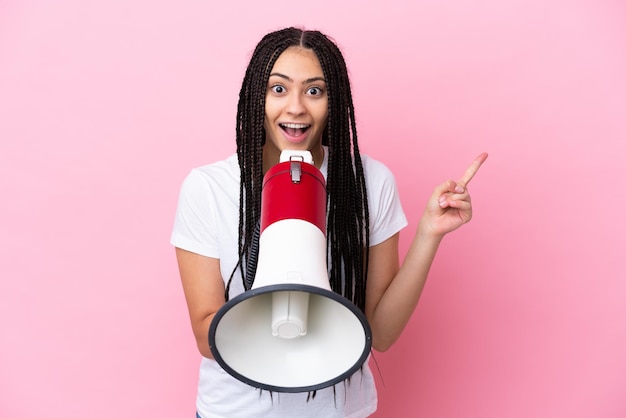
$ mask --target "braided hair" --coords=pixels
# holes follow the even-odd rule
[[[255,231],[260,218],[263,171],[262,155],[265,142],[265,100],[269,75],[277,59],[287,48],[295,46],[312,50],[319,60],[327,86],[328,96],[328,119],[322,138],[322,144],[328,146],[327,201],[327,244],[330,268],[329,277],[332,290],[352,301],[360,310],[365,311],[365,293],[368,264],[369,232],[369,214],[365,181],[360,153],[358,146],[354,110],[347,67],[341,52],[335,43],[320,31],[307,31],[295,28],[286,28],[265,35],[255,48],[243,80],[238,103],[236,134],[237,153],[241,174],[240,188],[239,239],[239,261],[226,287],[227,300],[231,281],[238,268],[241,272],[244,283],[248,282],[243,264],[249,257]]]

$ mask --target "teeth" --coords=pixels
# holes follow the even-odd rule
[[[287,128],[298,129],[304,129],[309,127],[311,125],[306,124],[288,123],[283,123],[280,125]]]

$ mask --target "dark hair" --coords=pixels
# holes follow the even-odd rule
[[[255,48],[244,77],[240,93],[237,116],[236,137],[238,159],[241,171],[239,233],[239,262],[235,270],[239,267],[246,283],[243,263],[249,256],[254,231],[260,217],[260,205],[263,176],[262,148],[265,142],[265,100],[269,75],[276,60],[287,48],[295,46],[312,50],[318,58],[327,84],[328,100],[328,118],[321,142],[328,147],[327,200],[327,243],[330,260],[330,282],[332,290],[348,298],[364,312],[369,240],[369,214],[365,181],[357,139],[354,110],[347,68],[341,52],[335,43],[319,31],[307,31],[295,28],[287,28],[265,35]],[[230,280],[226,290],[227,299],[230,284]]]

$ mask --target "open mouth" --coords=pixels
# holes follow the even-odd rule
[[[305,133],[309,129],[311,125],[307,124],[289,123],[280,123],[279,125],[284,132],[288,135],[293,137],[297,137]]]

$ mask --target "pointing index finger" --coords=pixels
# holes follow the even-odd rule
[[[478,171],[483,162],[487,159],[488,155],[487,153],[482,153],[476,158],[458,182],[464,189]]]

